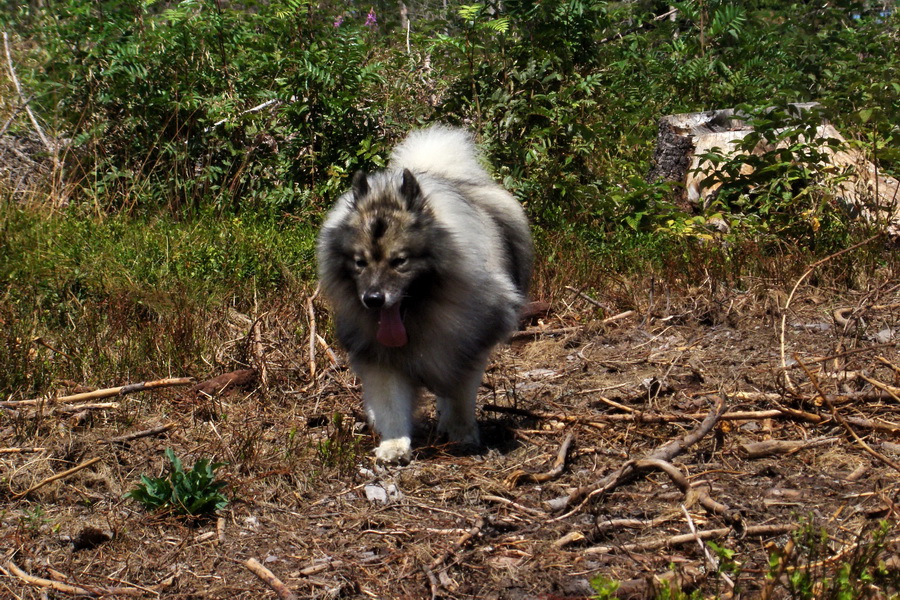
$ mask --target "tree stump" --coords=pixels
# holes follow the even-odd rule
[[[754,130],[734,108],[711,111],[664,116],[659,122],[657,142],[647,180],[679,183],[674,199],[675,205],[689,213],[699,213],[714,196],[717,186],[704,186],[703,182],[713,173],[713,166],[706,162],[700,170],[700,156],[718,147],[725,156],[736,158],[740,153],[735,144]],[[895,237],[900,236],[900,184],[897,179],[879,173],[876,166],[859,150],[850,146],[842,135],[829,122],[824,122],[817,128],[815,140],[823,140],[823,150],[832,165],[838,169],[850,167],[851,175],[835,184],[836,197],[846,206],[849,215],[871,222],[884,224],[888,234]],[[840,140],[840,148],[835,151],[824,144],[828,138]],[[799,103],[790,105],[801,111],[814,107],[816,103]],[[775,148],[761,144],[752,151],[758,154]]]

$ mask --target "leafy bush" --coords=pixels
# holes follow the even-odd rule
[[[701,188],[710,189],[716,186],[715,199],[707,210],[728,221],[732,230],[743,229],[743,233],[806,246],[825,245],[827,250],[835,241],[843,241],[848,220],[837,201],[837,185],[850,175],[833,167],[829,156],[843,147],[839,139],[823,138],[818,129],[823,121],[823,111],[816,106],[803,109],[790,106],[749,110],[748,124],[754,129],[735,144],[735,154],[716,148],[700,157],[699,172],[713,170],[701,183]]]
[[[126,498],[131,498],[139,502],[148,510],[165,510],[177,515],[198,516],[211,515],[228,505],[228,500],[220,491],[227,483],[215,480],[215,470],[226,463],[212,463],[207,459],[198,459],[190,470],[185,471],[180,460],[171,449],[166,449],[165,454],[171,464],[171,471],[168,477],[151,478],[141,474],[141,482],[136,488],[125,494]]]

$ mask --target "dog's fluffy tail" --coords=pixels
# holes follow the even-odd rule
[[[428,128],[412,132],[391,154],[390,168],[399,169],[407,168],[413,171],[426,172],[452,179],[467,180],[491,180],[479,158],[479,153],[475,145],[473,137],[465,130],[441,125],[435,125]]]

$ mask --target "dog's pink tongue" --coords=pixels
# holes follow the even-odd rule
[[[383,308],[380,312],[380,316],[379,325],[376,338],[382,345],[390,347],[401,347],[407,344],[408,340],[407,334],[400,313],[400,302],[398,302],[388,308]]]

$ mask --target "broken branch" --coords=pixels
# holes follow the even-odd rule
[[[77,466],[47,478],[23,492],[19,493],[13,494],[13,498],[21,498],[42,487],[52,482],[69,476],[98,462],[103,458],[99,457],[96,457]]]
[[[271,587],[282,600],[296,600],[296,595],[268,569],[265,567],[254,558],[250,558],[242,563],[256,576],[265,583]]]

